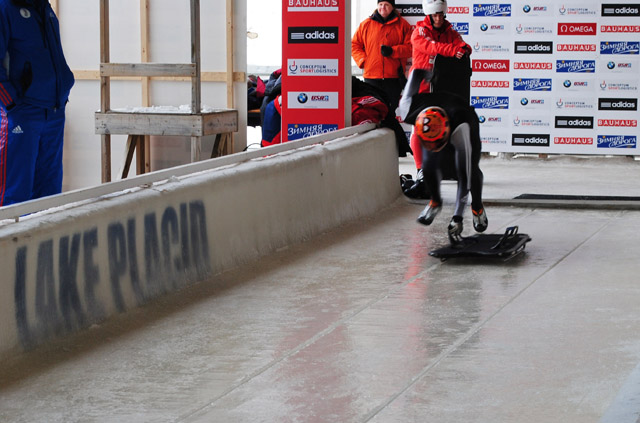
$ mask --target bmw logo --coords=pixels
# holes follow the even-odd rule
[[[527,98],[522,98],[520,101],[521,105],[526,106],[528,103],[529,102]]]
[[[485,123],[486,119],[484,116],[479,116],[478,119],[479,119],[479,123]]]
[[[572,84],[570,80],[565,80],[563,83],[563,85],[566,89],[567,88],[571,87]]]
[[[611,61],[607,63],[607,68],[610,69],[614,69],[616,66],[614,62],[612,61]]]
[[[525,5],[523,8],[523,10],[525,13],[529,13],[531,11],[531,7],[529,5]]]
[[[304,93],[300,93],[297,98],[298,102],[302,104],[306,103],[308,99],[308,96]]]
[[[480,26],[481,31],[483,31],[483,32],[488,30],[488,25],[484,23]]]

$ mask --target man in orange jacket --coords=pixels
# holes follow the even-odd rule
[[[363,69],[363,77],[366,82],[379,88],[387,95],[387,99],[393,111],[397,108],[405,79],[404,71],[408,59],[411,55],[411,25],[399,15],[395,8],[395,0],[385,0],[377,2],[377,8],[372,15],[360,24],[352,39],[352,56],[359,68]]]

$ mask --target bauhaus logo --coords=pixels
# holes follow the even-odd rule
[[[420,16],[420,17],[424,16],[422,4],[399,4],[395,7],[400,13],[403,17],[412,16]]]
[[[593,129],[594,125],[594,118],[589,116],[555,116],[555,128],[564,129]]]
[[[304,44],[317,43],[338,44],[338,27],[288,27],[288,42],[291,44]]]
[[[469,14],[469,7],[455,6],[449,6],[447,10],[447,14]]]
[[[471,87],[476,88],[510,88],[510,81],[504,80],[471,80]]]
[[[598,126],[603,127],[637,127],[637,119],[598,119]]]
[[[605,33],[636,33],[640,32],[640,25],[601,25],[600,32]]]
[[[554,137],[554,144],[559,145],[593,145],[593,138],[589,137]]]
[[[623,17],[640,16],[640,3],[630,4],[616,3],[614,4],[602,4],[601,9],[601,16],[606,17]]]
[[[550,62],[514,62],[513,69],[524,70],[552,70],[554,65]]]
[[[288,11],[293,12],[304,12],[327,11],[338,11],[339,7],[338,0],[288,0]]]
[[[637,98],[598,98],[598,110],[609,111],[637,111],[638,100]]]
[[[556,51],[561,52],[595,52],[597,48],[596,44],[556,44]]]
[[[548,147],[550,144],[550,134],[512,134],[512,146],[542,147]]]
[[[558,35],[596,35],[597,31],[597,23],[558,23]]]
[[[514,51],[517,54],[553,54],[553,42],[549,41],[516,41]]]
[[[485,60],[472,60],[472,67],[473,71],[480,72],[509,72],[509,60],[492,60],[489,59]]]

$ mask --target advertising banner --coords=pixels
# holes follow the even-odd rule
[[[640,80],[640,1],[615,2],[586,0],[572,0],[560,2],[549,0],[520,0],[508,2],[483,3],[463,0],[449,0],[447,18],[472,48],[471,105],[475,108],[481,123],[481,135],[484,152],[513,152],[575,154],[638,155],[638,103]],[[420,0],[396,0],[398,10],[405,11],[403,17],[413,25],[425,18]]]
[[[349,123],[346,115],[351,110],[345,106],[352,96],[347,89],[347,76],[346,67],[348,58],[345,47],[350,38],[345,18],[347,8],[351,9],[349,0],[283,0],[282,97],[282,142],[290,141],[344,128]]]

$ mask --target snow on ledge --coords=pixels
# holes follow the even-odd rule
[[[140,113],[173,114],[179,113],[188,114],[192,113],[191,110],[191,105],[181,105],[179,106],[161,106],[139,107],[135,107],[115,108],[111,109],[112,112],[125,113]],[[219,108],[214,108],[210,106],[206,105],[201,105],[201,113],[209,113],[221,110],[224,110]]]

